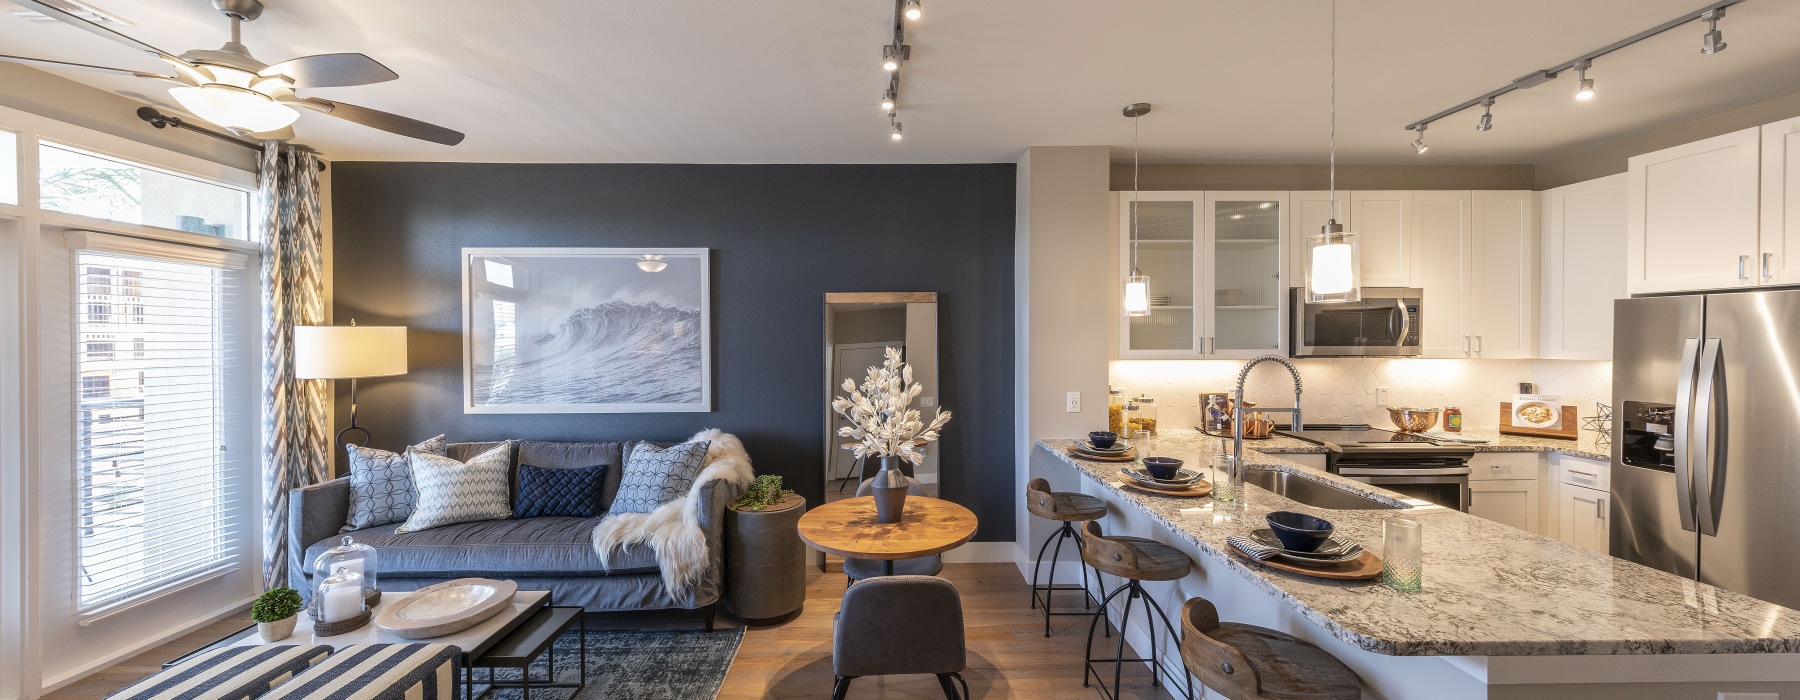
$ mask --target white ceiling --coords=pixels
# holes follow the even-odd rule
[[[1328,15],[1327,0],[1130,0],[924,0],[924,16],[908,34],[914,58],[905,68],[901,108],[907,139],[893,143],[876,102],[887,78],[877,64],[893,9],[887,0],[608,0],[471,1],[269,0],[265,15],[245,28],[245,43],[265,62],[323,52],[364,51],[400,73],[400,81],[310,92],[463,130],[469,138],[456,148],[414,141],[307,112],[296,126],[301,139],[334,159],[496,162],[889,163],[1010,161],[1031,145],[1112,144],[1116,158],[1128,158],[1132,127],[1119,108],[1137,100],[1156,105],[1142,121],[1145,160],[1249,163],[1320,162],[1325,149]],[[1702,27],[1693,23],[1603,59],[1592,69],[1601,95],[1590,103],[1573,102],[1573,75],[1500,100],[1491,133],[1473,131],[1478,110],[1450,118],[1429,130],[1430,154],[1413,157],[1404,125],[1505,83],[1699,7],[1701,0],[1342,0],[1339,12],[1339,148],[1347,163],[1530,163],[1620,136],[1654,130],[1800,90],[1799,1],[1751,0],[1731,9],[1721,25],[1730,49],[1713,57],[1698,54]],[[170,52],[218,46],[227,25],[205,0],[92,0],[136,25],[123,31]],[[156,71],[157,61],[77,29],[0,14],[0,52]],[[169,106],[162,83],[69,71],[69,78]]]

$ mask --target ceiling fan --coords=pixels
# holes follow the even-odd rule
[[[0,54],[0,60],[37,66],[86,70],[177,83],[170,91],[173,98],[191,113],[233,132],[262,139],[293,139],[292,125],[303,108],[396,134],[446,145],[458,145],[465,135],[433,124],[343,102],[294,94],[296,89],[365,85],[397,79],[396,73],[362,53],[340,53],[305,56],[270,65],[255,59],[241,42],[241,22],[258,19],[264,9],[260,0],[211,0],[214,7],[231,19],[231,40],[218,50],[198,49],[175,55],[70,13],[52,3],[35,0],[11,0],[48,16],[155,56],[173,68],[173,75]]]

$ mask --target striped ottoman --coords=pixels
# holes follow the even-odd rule
[[[456,647],[444,644],[368,644],[343,647],[327,659],[263,696],[263,700],[454,700],[456,696],[457,668],[462,652]]]
[[[113,700],[249,700],[263,696],[274,688],[332,654],[331,646],[264,646],[227,647],[200,654],[186,661],[150,676],[108,697]]]

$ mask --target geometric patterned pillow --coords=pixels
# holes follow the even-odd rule
[[[649,513],[664,504],[685,496],[706,462],[710,441],[697,441],[661,448],[642,442],[634,446],[623,467],[621,482],[610,513]]]
[[[444,456],[412,451],[407,455],[418,497],[418,503],[397,533],[407,533],[458,523],[509,518],[511,514],[510,501],[510,465],[513,443],[509,440],[463,462]]]
[[[347,443],[351,493],[348,519],[341,531],[346,532],[404,521],[409,517],[417,501],[417,494],[405,454],[412,452],[443,455],[447,447],[444,435],[440,435],[397,453]]]
[[[545,468],[521,463],[518,475],[518,488],[512,515],[516,519],[557,516],[564,517],[593,517],[600,514],[600,499],[606,464],[580,468]]]

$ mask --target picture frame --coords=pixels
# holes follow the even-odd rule
[[[711,412],[713,408],[710,278],[710,248],[660,248],[474,247],[461,249],[464,414],[492,414]]]

